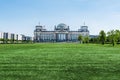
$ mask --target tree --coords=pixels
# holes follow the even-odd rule
[[[117,43],[119,43],[120,41],[120,31],[119,30],[115,30],[116,37],[117,39]]]
[[[84,38],[84,42],[87,43],[89,43],[89,36],[85,36]]]
[[[7,43],[11,43],[11,39],[7,39]]]
[[[6,43],[4,38],[2,38],[2,43],[5,44]]]
[[[113,30],[112,30],[107,33],[108,35],[109,40],[113,46],[116,44],[117,40],[117,36],[115,31]]]
[[[83,37],[84,36],[80,35],[79,34],[78,39],[80,42],[81,44],[83,41]]]
[[[13,43],[14,43],[14,39],[10,39],[10,42]]]
[[[2,43],[5,43],[5,39],[3,38],[1,39]]]
[[[106,34],[103,29],[102,31],[100,31],[99,35],[99,39],[102,44],[104,45],[106,40]]]
[[[2,38],[0,38],[0,43],[2,43]]]

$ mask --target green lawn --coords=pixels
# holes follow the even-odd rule
[[[120,80],[120,45],[113,47],[109,45],[104,45],[104,46],[96,44],[86,44],[68,43],[59,44],[61,43],[52,44],[54,43],[44,43],[42,44],[7,44],[9,45],[4,44],[0,44],[0,80]]]

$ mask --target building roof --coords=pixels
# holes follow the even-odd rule
[[[61,23],[57,25],[57,29],[63,30],[68,28],[68,26],[66,24],[62,23]]]

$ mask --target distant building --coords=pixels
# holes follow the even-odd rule
[[[0,32],[0,39],[3,39],[4,35],[4,33],[2,32]]]
[[[23,40],[23,35],[19,34],[18,35],[18,40],[21,41]]]
[[[78,36],[80,35],[85,36],[89,36],[89,33],[88,26],[81,26],[81,29],[78,29],[78,31],[70,31],[70,27],[63,23],[59,24],[58,25],[54,27],[54,31],[47,31],[44,27],[40,25],[36,26],[36,29],[34,31],[34,41],[37,42],[52,42],[52,41],[57,42],[61,42],[72,41],[74,42],[78,41]]]
[[[88,37],[93,38],[98,38],[100,36],[98,35],[91,35]]]
[[[14,40],[18,40],[18,34],[14,34]]]
[[[8,33],[4,32],[3,37],[3,39],[8,39]]]
[[[27,41],[28,39],[28,41],[32,40],[32,37],[27,36],[20,34],[21,35],[12,33],[4,32],[0,32],[0,39],[3,39],[7,41],[7,40],[18,41]],[[1,40],[0,42],[1,44]]]
[[[12,32],[11,36],[11,40],[14,40],[15,33],[14,35]]]
[[[28,40],[29,42],[31,40],[32,42],[32,37],[28,36],[26,36],[21,34],[19,35],[18,36],[18,40],[23,41],[21,40],[26,41]]]

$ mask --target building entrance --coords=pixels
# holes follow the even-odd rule
[[[60,42],[68,40],[66,39],[67,37],[67,35],[63,33],[59,33],[58,35],[57,33],[57,39],[56,37],[57,41],[59,41]]]

